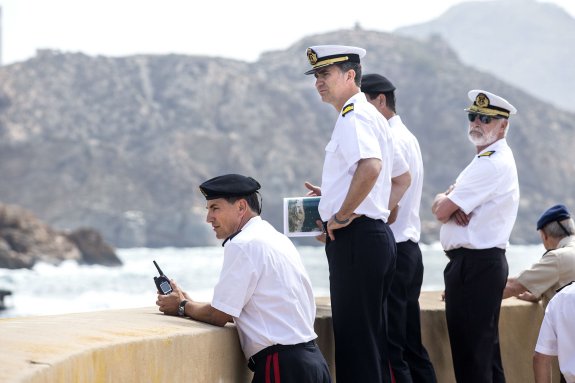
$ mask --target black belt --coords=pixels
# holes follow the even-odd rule
[[[268,355],[281,351],[289,349],[299,348],[303,348],[307,346],[311,346],[315,347],[316,345],[314,340],[310,341],[292,345],[284,345],[278,344],[266,347],[248,359],[248,367],[251,371],[255,371],[255,366],[260,360]]]
[[[445,251],[446,256],[451,260],[458,256],[493,256],[497,257],[501,256],[505,256],[507,250],[496,247],[485,249],[478,249],[458,248],[450,250]]]

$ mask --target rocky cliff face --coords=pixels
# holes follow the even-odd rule
[[[35,263],[41,261],[56,264],[66,260],[74,260],[80,263],[89,264],[101,264],[109,266],[122,265],[120,261],[112,247],[105,243],[99,233],[92,229],[79,229],[69,233],[62,232],[55,230],[41,221],[30,212],[18,206],[0,204],[0,268],[16,269],[21,268],[31,268]]]
[[[357,30],[334,32],[302,39],[286,50],[266,53],[256,63],[192,56],[137,56],[121,58],[93,57],[47,51],[28,61],[0,68],[0,201],[21,205],[58,230],[89,226],[99,230],[107,241],[118,247],[196,246],[216,243],[209,226],[204,223],[205,203],[197,186],[207,178],[233,172],[254,176],[263,186],[263,216],[282,230],[282,198],[305,194],[304,181],[320,182],[324,151],[337,115],[331,106],[322,103],[315,90],[313,77],[302,75],[308,66],[305,54],[306,46],[337,42],[365,47],[369,52],[364,61],[364,73],[382,72],[397,85],[398,110],[404,121],[420,140],[426,169],[422,206],[423,242],[438,241],[438,228],[429,211],[434,194],[447,188],[475,153],[466,138],[466,118],[463,109],[468,105],[467,90],[480,87],[505,96],[517,106],[520,114],[512,120],[508,139],[517,159],[522,196],[519,216],[511,242],[519,243],[539,241],[533,226],[542,210],[559,201],[575,208],[575,179],[564,175],[575,173],[575,163],[568,159],[575,133],[574,116],[558,110],[491,76],[463,65],[446,44],[437,39],[425,43],[384,33]]]

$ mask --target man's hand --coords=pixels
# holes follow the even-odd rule
[[[459,209],[453,213],[451,217],[452,221],[453,219],[457,225],[462,226],[466,226],[469,224],[472,214],[473,213],[467,214],[466,214],[460,209]]]
[[[345,224],[340,224],[336,222],[335,223],[335,218],[336,214],[330,218],[327,224],[327,233],[332,241],[335,240],[334,231],[335,230],[348,226],[354,219],[360,216],[360,215],[353,213]],[[340,219],[341,221],[341,216]]]
[[[454,191],[455,185],[450,185],[448,189],[443,193],[437,194],[432,205],[432,213],[435,215],[436,219],[444,224],[451,220],[459,226],[467,226],[473,213],[465,214],[458,205],[451,201],[447,196]]]
[[[309,190],[306,196],[321,196],[321,188],[318,186],[314,185],[309,182],[306,181],[304,185]]]
[[[539,301],[541,299],[539,298],[538,298],[530,292],[528,291],[526,291],[516,296],[518,299],[530,302],[534,302],[535,303]]]
[[[166,295],[158,294],[156,305],[159,306],[159,311],[160,311],[167,315],[177,315],[180,302],[185,299],[189,301],[192,301],[190,297],[186,293],[182,291],[174,280],[169,280],[173,290],[170,294]]]
[[[326,242],[326,232],[324,229],[323,223],[321,220],[317,220],[316,223],[317,226],[322,233],[314,238],[318,239],[317,240],[325,244]]]

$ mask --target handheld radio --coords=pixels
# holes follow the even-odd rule
[[[161,294],[166,295],[170,294],[173,290],[169,282],[169,279],[165,276],[155,260],[153,262],[158,271],[160,275],[159,277],[154,276],[154,281],[156,285],[158,290]]]

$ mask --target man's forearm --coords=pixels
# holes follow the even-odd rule
[[[224,326],[228,322],[232,322],[233,318],[229,315],[221,311],[216,309],[208,303],[203,303],[190,301],[186,303],[185,310],[185,314],[191,318],[199,321],[211,324],[218,326]]]
[[[533,368],[535,383],[551,383],[551,364],[552,356],[547,355],[535,352],[533,359]]]
[[[349,218],[372,190],[379,176],[382,167],[381,160],[374,158],[360,160],[351,182],[350,187],[343,203],[337,215],[339,220],[343,220]]]
[[[399,202],[409,187],[411,183],[411,176],[409,172],[406,172],[396,177],[392,178],[392,183],[390,196],[388,208],[391,210],[397,207]]]

